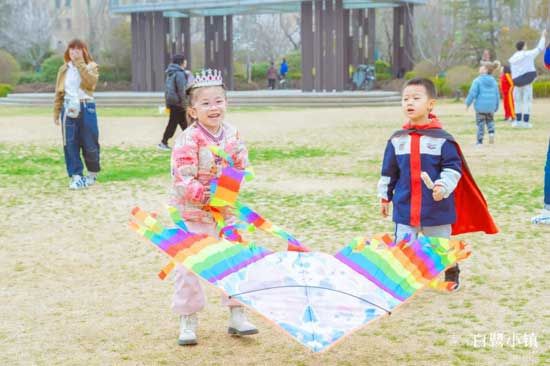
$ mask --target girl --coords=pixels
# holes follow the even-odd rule
[[[54,111],[54,124],[59,125],[61,121],[65,160],[68,175],[71,180],[69,184],[69,189],[81,189],[94,184],[100,169],[97,116],[93,94],[99,77],[97,64],[93,62],[86,44],[78,39],[73,39],[69,43],[64,55],[64,63],[58,70],[55,92]],[[81,148],[83,153],[88,175],[83,178],[83,167],[80,155]]]
[[[244,169],[248,163],[248,153],[235,127],[225,122],[225,116],[227,101],[221,73],[215,70],[206,70],[196,77],[187,90],[189,101],[188,113],[192,121],[191,125],[178,136],[172,152],[172,190],[171,205],[178,208],[189,230],[196,233],[205,233],[214,237],[219,237],[214,219],[206,205],[209,200],[209,192],[210,182],[222,173],[222,159],[216,156],[208,149],[208,145],[215,145],[231,154],[236,169]],[[204,307],[205,303],[204,293],[196,276],[179,265],[175,277],[175,290],[172,308],[180,317],[180,331],[178,345],[191,345],[197,343],[196,331],[197,321],[196,313]],[[258,334],[257,328],[246,319],[243,307],[235,300],[224,297],[221,302],[230,308],[230,316],[228,333],[238,335]],[[224,212],[226,223],[232,223],[234,219],[230,212]]]

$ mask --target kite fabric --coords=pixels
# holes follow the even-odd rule
[[[169,207],[169,213],[176,226],[166,228],[154,217],[139,208],[133,208],[131,227],[169,257],[171,262],[158,274],[163,280],[176,265],[181,265],[218,288],[228,296],[237,300],[269,320],[313,352],[325,351],[336,343],[373,320],[389,314],[422,288],[429,287],[450,292],[455,283],[439,281],[437,277],[442,272],[470,255],[469,247],[460,241],[438,238],[420,237],[413,241],[407,239],[395,244],[387,234],[370,240],[358,237],[334,255],[311,251],[290,234],[272,223],[238,200],[238,195],[243,179],[251,174],[234,169],[227,159],[228,164],[211,187],[211,201],[221,206],[208,206],[220,230],[220,238],[189,232],[177,209]],[[240,231],[250,231],[259,229],[282,239],[288,243],[287,251],[275,252],[244,239]],[[238,222],[226,226],[220,211],[221,207],[234,209]]]
[[[549,71],[550,69],[550,45],[546,48],[544,56],[544,62],[545,66]]]

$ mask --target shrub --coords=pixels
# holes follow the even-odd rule
[[[389,72],[384,72],[380,73],[377,73],[375,74],[376,78],[376,80],[381,81],[391,80],[393,78],[391,73]]]
[[[375,63],[375,73],[380,74],[388,73],[391,74],[392,70],[391,71],[391,66],[388,62],[381,60],[376,60]]]
[[[413,69],[413,71],[415,75],[415,77],[424,78],[430,78],[435,77],[438,73],[438,71],[436,67],[427,61],[421,61],[421,62],[415,65]]]
[[[447,71],[446,80],[449,87],[454,90],[458,89],[462,86],[466,84],[470,84],[477,75],[478,74],[476,70],[468,66],[463,65],[459,65],[451,68]]]
[[[37,73],[32,72],[28,72],[26,73],[22,73],[19,78],[17,84],[29,84],[33,83],[40,82],[41,78],[40,77],[41,75]]]
[[[550,97],[550,80],[540,80],[533,83],[533,95],[536,97]]]
[[[5,84],[0,84],[0,97],[5,97],[10,93],[11,93],[13,89],[12,89],[11,85]]]
[[[404,76],[405,80],[409,80],[413,79],[417,77],[415,72],[413,71],[409,71],[407,72],[406,72]]]
[[[40,80],[44,82],[55,82],[56,80],[58,70],[64,62],[63,57],[55,55],[46,59],[42,64],[42,71],[40,76]]]
[[[0,49],[0,83],[2,83],[14,85],[18,81],[20,67],[15,58],[8,52]]]
[[[252,79],[255,80],[265,80],[267,77],[267,71],[270,67],[270,63],[268,62],[259,62],[261,63],[257,63],[253,64],[252,69]]]
[[[452,94],[452,90],[447,83],[446,79],[444,78],[437,77],[433,77],[429,79],[433,81],[436,88],[437,94],[438,97],[447,96],[451,96]]]
[[[99,71],[99,80],[102,81],[116,82],[119,81],[131,81],[131,75],[129,69],[121,69],[113,65],[101,65]]]
[[[297,51],[299,52],[294,52],[290,53],[287,55],[285,57],[287,61],[289,68],[288,78],[292,79],[293,80],[300,80],[302,76],[301,72],[301,52]]]

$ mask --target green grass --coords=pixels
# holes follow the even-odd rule
[[[98,106],[98,116],[100,117],[167,117],[167,115],[158,111],[158,107],[104,107]],[[53,104],[52,107],[44,107],[40,106],[32,107],[10,106],[0,106],[0,117],[27,116],[53,116]],[[230,107],[227,113],[238,112],[248,113],[282,111],[293,111],[302,110],[306,108],[282,107],[262,107]]]
[[[61,148],[15,145],[17,146],[0,144],[0,174],[4,182],[10,182],[16,184],[23,183],[26,177],[40,175],[42,181],[54,180],[64,175],[65,164]],[[170,155],[153,148],[126,148],[108,147],[101,150],[102,171],[100,177],[101,183],[134,180],[141,180],[159,176],[168,176],[170,172]],[[252,162],[268,162],[274,160],[284,160],[319,157],[335,153],[333,152],[317,148],[299,147],[293,147],[286,149],[253,147],[250,151],[250,158]]]

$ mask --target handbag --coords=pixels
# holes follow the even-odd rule
[[[64,103],[65,113],[66,116],[72,118],[76,118],[79,116],[80,112],[80,101],[77,99],[66,99]]]

